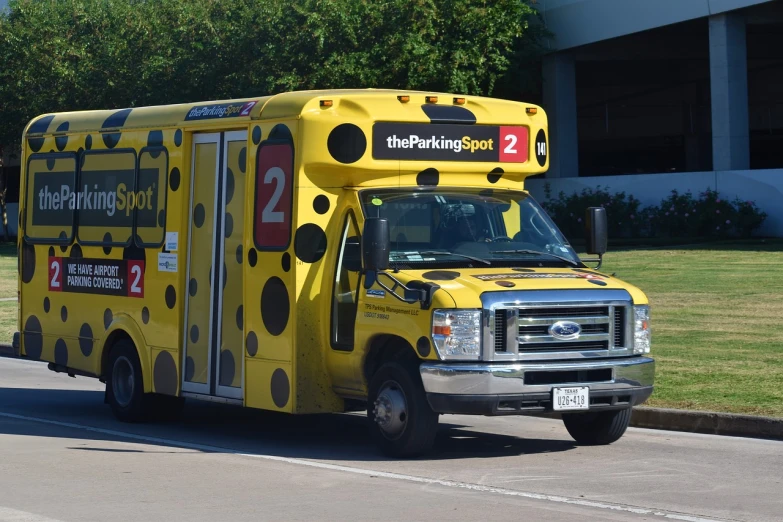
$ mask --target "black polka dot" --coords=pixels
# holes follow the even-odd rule
[[[286,328],[289,317],[290,305],[288,292],[284,282],[279,277],[272,277],[265,284],[262,292],[261,301],[261,313],[264,324],[268,332],[275,336],[280,335]]]
[[[34,276],[36,267],[36,263],[35,250],[34,246],[24,241],[22,248],[22,279],[23,283],[30,283]]]
[[[28,138],[28,143],[33,152],[39,152],[43,146],[45,142],[44,138],[35,137],[37,138]]]
[[[102,129],[113,128],[118,128],[124,126],[127,118],[133,109],[121,109],[113,113],[104,121],[102,125]]]
[[[232,235],[234,226],[233,217],[230,213],[226,213],[225,216],[225,238],[229,238]]]
[[[110,232],[106,232],[103,238],[103,243],[108,244],[112,243],[112,237]],[[110,254],[112,250],[112,246],[110,245],[105,245],[107,246],[103,246],[103,250],[104,254],[108,255]]]
[[[181,146],[182,142],[182,131],[181,129],[177,129],[174,135],[174,142],[177,147]]]
[[[505,171],[501,168],[497,167],[492,170],[487,176],[487,178],[488,182],[493,184],[497,182],[502,176],[504,172]]]
[[[197,325],[192,325],[190,331],[190,339],[192,343],[197,343],[199,338],[199,329]]]
[[[153,372],[153,380],[156,393],[171,395],[176,395],[178,385],[178,381],[176,365],[173,356],[167,351],[161,351],[158,355],[155,360]]]
[[[313,207],[316,213],[321,214],[326,214],[330,207],[330,202],[327,196],[323,195],[318,195],[313,202]]]
[[[48,250],[48,255],[49,257],[53,257],[55,256],[55,252],[54,247],[52,247],[50,246]]]
[[[177,191],[180,185],[180,172],[178,168],[174,167],[171,171],[169,177],[169,187],[172,192]]]
[[[205,210],[204,205],[200,203],[195,206],[193,214],[194,224],[199,228],[204,224],[205,216]]]
[[[246,341],[246,348],[248,355],[253,356],[257,355],[258,347],[258,340],[255,332],[252,331],[248,333]]]
[[[235,177],[232,170],[229,168],[226,173],[226,204],[230,203],[233,197],[235,188]]]
[[[113,132],[109,133],[103,133],[102,137],[104,144],[108,149],[112,149],[117,146],[121,138],[121,133],[117,132]]]
[[[165,210],[161,209],[158,214],[158,225],[161,229],[165,226]]]
[[[460,273],[452,271],[430,271],[423,274],[422,275],[423,278],[431,280],[444,281],[448,281],[453,280],[460,277]]]
[[[231,386],[233,382],[235,374],[236,366],[232,352],[228,350],[222,350],[220,356],[220,386]]]
[[[185,370],[185,381],[192,381],[194,377],[195,373],[195,364],[194,359],[190,356],[186,357]]]
[[[67,236],[65,232],[61,231],[58,236],[58,240],[64,242],[59,247],[62,253],[66,252],[68,248],[67,241]]]
[[[27,320],[24,325],[23,340],[25,352],[28,357],[34,359],[39,359],[42,353],[43,345],[43,341],[41,324],[37,317],[32,314]]]
[[[166,289],[165,294],[165,298],[166,304],[169,309],[173,309],[176,304],[176,291],[173,285],[169,285]]]
[[[251,267],[255,267],[257,262],[257,253],[255,249],[256,248],[251,248],[248,253],[248,262]]]
[[[285,252],[282,256],[281,264],[284,271],[285,272],[289,272],[291,268],[291,257],[289,253]]]
[[[153,130],[148,133],[147,147],[159,147],[163,145],[163,132],[160,130]]]
[[[418,352],[421,357],[426,358],[430,354],[431,348],[430,340],[427,337],[423,336],[418,339],[416,347]]]
[[[236,261],[238,264],[242,264],[243,258],[243,247],[240,243],[237,247],[235,257],[236,255]]]
[[[92,137],[91,135],[87,135],[85,139],[85,149],[87,150],[91,150],[92,146]]]
[[[239,330],[242,331],[243,329],[243,305],[240,305],[237,310],[236,315],[236,323]]]
[[[142,320],[144,324],[148,324],[149,323],[150,315],[149,309],[145,306],[142,310],[142,315],[141,313]]]
[[[79,346],[82,353],[86,357],[90,356],[92,352],[93,348],[93,333],[91,328],[88,323],[83,323],[80,329],[79,334]]]
[[[293,141],[292,135],[290,130],[287,125],[281,123],[274,126],[270,132],[268,139],[273,140],[278,140]]]
[[[344,123],[334,128],[330,133],[327,140],[327,147],[330,154],[336,161],[344,164],[348,164],[356,162],[364,155],[367,146],[367,142],[365,134],[356,124]]]
[[[285,407],[289,399],[290,391],[289,379],[284,369],[278,368],[273,373],[271,380],[271,393],[273,401],[278,408],[282,408]]]
[[[244,147],[240,150],[238,161],[239,161],[239,168],[242,173],[246,173],[247,153],[247,149],[248,148]]]
[[[58,151],[62,152],[66,148],[68,141],[68,136],[56,136],[55,139],[55,144]],[[57,127],[56,132],[67,132],[69,128],[69,122],[64,122]]]
[[[437,186],[439,183],[439,171],[434,168],[428,168],[418,173],[416,179],[418,186]]]
[[[536,157],[538,164],[542,167],[546,164],[547,156],[547,150],[546,135],[543,129],[538,131],[535,142],[535,149]]]
[[[66,322],[67,320],[68,314],[67,307],[63,305],[61,308],[61,318],[62,322]]]
[[[123,260],[131,260],[144,261],[144,271],[146,274],[146,249],[138,247],[134,244],[131,245],[123,249]]]
[[[197,291],[198,284],[196,279],[195,278],[191,278],[189,282],[189,293],[192,298],[196,295]]]
[[[74,244],[71,248],[70,252],[69,257],[77,259],[79,259],[83,258],[83,254],[81,246],[78,244]]]
[[[48,297],[45,297],[43,302],[43,306],[45,313],[48,313],[50,310],[50,301]]]
[[[496,285],[507,288],[515,287],[515,285],[513,282],[507,281],[496,281]]]
[[[255,126],[252,131],[252,140],[255,145],[259,144],[261,140],[262,134],[261,130],[259,126]]]
[[[316,224],[309,223],[303,225],[297,229],[295,236],[295,243],[294,248],[296,256],[304,262],[313,263],[321,259],[326,251],[327,241],[326,235],[322,229]]]
[[[108,330],[108,329],[111,324],[113,320],[113,313],[111,309],[107,308],[108,309],[105,309],[103,318],[104,324],[105,329]]]
[[[588,279],[588,282],[600,286],[607,286],[607,283],[604,281],[593,279]]]
[[[66,343],[63,339],[59,338],[55,343],[54,356],[54,360],[55,364],[62,366],[67,366],[68,360],[68,351]]]
[[[51,157],[50,157],[46,159],[46,165],[48,170],[51,171],[54,169],[55,165],[55,158]],[[55,151],[51,150],[50,152],[52,153]]]

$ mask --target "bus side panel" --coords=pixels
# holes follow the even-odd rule
[[[158,254],[165,252],[163,225],[169,231],[178,231],[184,221],[182,214],[183,189],[169,190],[168,172],[183,168],[182,138],[175,139],[175,129],[113,133],[112,138],[97,134],[69,135],[64,148],[61,141],[56,145],[64,153],[90,150],[91,155],[82,175],[91,175],[102,191],[112,195],[112,205],[107,205],[107,216],[79,229],[69,245],[29,245],[22,237],[21,304],[20,323],[22,327],[24,354],[96,375],[101,375],[108,334],[118,329],[127,332],[137,345],[142,366],[145,390],[176,395],[178,388],[179,344],[182,272],[158,270]],[[127,222],[130,187],[120,188],[121,175],[115,173],[114,158],[107,153],[126,151],[132,165],[141,156],[141,166],[155,183],[145,195],[154,197],[154,216],[147,230],[161,243],[143,248],[133,245],[130,226],[117,226],[117,217],[124,215]],[[26,226],[31,223],[31,211],[37,202],[27,197],[24,209]],[[164,147],[166,154],[141,152],[148,145]],[[42,151],[54,146],[54,138],[46,138]],[[131,246],[109,245],[108,241],[129,242]],[[56,116],[51,125],[57,126],[63,123],[62,117]],[[151,354],[150,343],[163,349]],[[85,245],[80,242],[91,240],[100,244]],[[51,172],[58,172],[57,159]],[[126,295],[117,293],[117,287],[122,288]],[[26,170],[22,182],[28,182]],[[91,169],[89,161],[96,162]],[[88,222],[86,216],[79,222]]]
[[[291,412],[296,411],[296,366],[293,356],[294,336],[296,325],[294,281],[295,267],[293,218],[295,209],[294,173],[293,169],[295,148],[292,141],[296,134],[296,124],[292,122],[251,124],[247,155],[246,205],[245,209],[244,276],[245,394],[245,406],[264,409]],[[266,216],[273,216],[271,229],[259,221],[267,210]],[[276,150],[264,148],[274,144],[280,145]],[[288,230],[288,235],[274,232]]]

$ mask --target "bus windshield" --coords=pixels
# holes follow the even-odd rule
[[[365,217],[380,217],[388,220],[391,240],[390,257],[391,264],[416,266],[424,264],[428,267],[439,264],[482,265],[505,267],[531,263],[545,263],[549,266],[583,266],[570,244],[545,212],[527,193],[509,190],[463,189],[444,188],[424,191],[405,189],[362,190],[361,199]]]

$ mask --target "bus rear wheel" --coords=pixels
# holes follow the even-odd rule
[[[144,393],[142,371],[137,352],[133,343],[127,339],[120,339],[112,347],[109,357],[106,384],[106,399],[117,419],[124,422],[139,422],[147,420],[151,409],[150,398]]]
[[[420,376],[413,365],[405,366],[395,362],[390,362],[382,365],[370,380],[368,402],[368,417],[370,421],[373,437],[384,454],[394,457],[410,457],[420,455],[430,450],[434,443],[438,425],[438,414],[432,411],[427,400]]]

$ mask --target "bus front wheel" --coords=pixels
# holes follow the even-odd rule
[[[396,362],[390,362],[382,365],[373,376],[369,384],[368,407],[368,417],[370,421],[373,437],[384,454],[395,457],[411,457],[425,453],[431,449],[434,443],[438,425],[438,414],[432,411],[427,400],[420,376],[414,365],[404,366]]]

